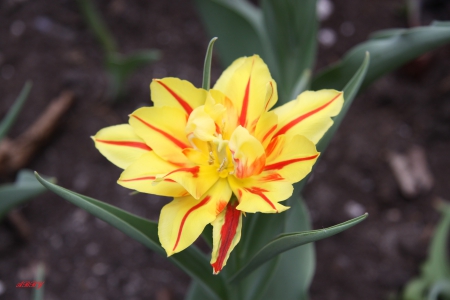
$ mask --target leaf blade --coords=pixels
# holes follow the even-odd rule
[[[367,213],[361,216],[339,224],[325,229],[316,230],[301,232],[283,234],[271,241],[252,257],[248,263],[239,271],[230,278],[230,282],[238,281],[275,256],[284,252],[302,245],[320,240],[331,236],[346,230],[364,220],[368,215]]]
[[[362,86],[364,88],[383,75],[399,67],[410,60],[419,56],[431,50],[450,42],[450,23],[443,22],[428,26],[418,27],[410,29],[396,29],[375,33],[371,39],[351,49],[340,62],[322,71],[313,79],[312,86],[314,90],[325,88],[332,88],[341,90],[358,68],[360,62],[363,58],[365,52],[370,52],[372,62]]]
[[[9,110],[7,114],[1,122],[0,125],[0,141],[4,138],[15,121],[17,117],[26,101],[30,92],[32,86],[32,82],[31,81],[27,81],[21,91],[19,95],[12,106]]]
[[[13,208],[21,204],[42,193],[46,190],[34,177],[32,172],[28,170],[21,170],[18,175],[15,183],[11,184],[5,184],[0,186],[0,220]]]
[[[77,206],[85,210],[116,228],[158,253],[165,256],[165,251],[160,245],[157,230],[157,223],[150,221],[127,212],[116,207],[95,199],[82,195],[73,192],[58,186],[47,181],[36,173],[37,178],[41,184],[51,191]],[[224,299],[227,293],[222,276],[212,276],[212,270],[206,258],[194,245],[185,250],[168,258],[172,262],[201,284],[204,289],[209,292],[213,298]]]

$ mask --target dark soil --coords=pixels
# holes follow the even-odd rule
[[[311,290],[311,299],[384,299],[400,291],[406,282],[418,274],[420,263],[425,259],[428,243],[440,216],[433,207],[437,197],[450,198],[450,72],[450,47],[443,47],[429,54],[426,64],[415,64],[387,76],[375,83],[358,97],[332,143],[316,168],[305,193],[315,228],[327,227],[354,217],[355,213],[367,211],[370,215],[368,219],[351,230],[317,243],[317,269]],[[102,51],[80,17],[74,1],[9,0],[0,2],[0,117],[5,115],[27,78],[35,82],[29,101],[10,134],[12,138],[23,132],[62,90],[69,88],[77,93],[76,103],[61,123],[53,137],[35,156],[28,167],[43,174],[55,176],[61,186],[106,202],[151,219],[157,219],[161,207],[168,202],[166,198],[144,195],[130,196],[129,191],[117,185],[116,181],[121,171],[102,157],[94,147],[90,137],[103,127],[126,122],[128,114],[138,107],[150,104],[148,86],[152,78],[172,76],[189,80],[197,86],[201,85],[203,60],[208,38],[190,1],[175,0],[171,1],[96,1],[123,54],[146,48],[159,48],[164,56],[160,61],[139,71],[129,80],[125,100],[115,105],[109,105],[105,98],[106,78],[102,68]],[[189,277],[165,260],[129,237],[51,193],[47,193],[19,208],[34,232],[28,241],[21,240],[8,220],[0,224],[0,299],[30,299],[31,290],[14,287],[19,281],[32,280],[33,267],[40,261],[45,263],[48,271],[45,283],[45,299],[163,299],[167,293],[174,299],[182,299],[188,287]],[[407,26],[400,0],[358,1],[335,1],[334,13],[321,25],[337,31],[337,43],[330,47],[321,46],[317,66],[322,67],[336,61],[351,47],[365,40],[371,32],[382,29]],[[435,181],[432,191],[410,200],[403,197],[386,160],[387,152],[408,150],[415,145],[421,146],[425,151]],[[444,3],[436,9],[429,5],[423,12],[423,24],[429,24],[432,19],[450,19],[450,6]],[[352,36],[346,36],[339,32],[343,22],[351,22],[356,30]],[[221,71],[217,58],[213,68],[213,77],[217,78]],[[1,179],[12,182],[14,173]]]

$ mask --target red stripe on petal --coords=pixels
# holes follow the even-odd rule
[[[204,205],[210,200],[210,196],[206,196],[202,201],[188,210],[187,213],[183,216],[178,233],[177,239],[172,251],[176,251],[175,250],[179,243],[184,225],[189,215],[194,211]]]
[[[265,135],[262,140],[263,143],[269,136],[277,127],[277,124],[275,124]]]
[[[113,141],[105,140],[95,139],[96,142],[120,146],[124,146],[138,148],[145,150],[151,151],[152,150],[149,146],[144,143],[140,142],[128,141]]]
[[[180,168],[170,172],[165,175],[164,177],[166,177],[174,173],[179,172],[187,172],[192,174],[194,178],[198,177],[198,173],[199,173],[200,166],[194,166],[196,167],[186,168]]]
[[[179,103],[187,113],[189,116],[193,110],[191,106],[180,96],[177,94],[165,84],[161,81],[160,80],[156,80],[157,84],[158,83],[166,89]]]
[[[218,251],[218,255],[216,261],[212,264],[211,264],[214,270],[214,274],[218,273],[222,270],[224,262],[237,231],[238,226],[241,212],[236,209],[238,202],[233,200],[233,203],[228,203],[225,215],[225,220],[220,232],[220,245]]]
[[[130,116],[135,118],[148,127],[157,132],[161,134],[174,143],[174,144],[183,149],[186,148],[190,147],[181,141],[175,138],[166,132],[146,122],[137,116],[136,115],[132,115]]]
[[[324,109],[328,106],[334,101],[343,93],[339,93],[332,99],[323,105],[309,112],[298,117],[290,122],[284,126],[276,133],[274,137],[279,135],[284,134],[290,129],[305,119],[319,112]]]
[[[273,86],[272,81],[268,82],[270,83],[271,89],[271,94],[269,98],[269,99],[266,104],[265,109],[267,111],[268,106],[272,98],[273,94]]]
[[[251,76],[250,76],[246,87],[243,101],[241,113],[239,118],[239,122],[241,126],[245,127],[246,125],[246,121],[248,109],[249,101],[250,86],[251,80]]]
[[[268,165],[266,165],[264,169],[265,171],[270,170],[277,170],[281,169],[286,166],[293,163],[297,162],[310,160],[314,159],[318,157],[318,154],[312,156],[294,159],[283,161]]]
[[[261,178],[262,181],[270,182],[271,181],[277,181],[284,180],[284,179],[281,175],[277,173],[272,173],[274,174],[270,174]]]
[[[267,190],[257,187],[253,187],[251,188],[243,188],[247,191],[254,194],[259,196],[266,202],[275,210],[278,212],[278,211],[273,203],[268,199],[266,195],[262,194],[265,192],[269,192]]]
[[[136,181],[147,180],[155,180],[156,178],[156,176],[143,176],[145,177],[141,177],[128,179],[119,180],[119,181],[126,182]],[[163,179],[163,181],[170,182],[175,182],[174,180],[170,179]]]

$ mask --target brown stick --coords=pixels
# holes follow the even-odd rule
[[[33,155],[38,149],[51,135],[57,126],[60,119],[73,103],[74,95],[72,91],[63,91],[47,108],[41,116],[21,135],[16,140],[5,139],[0,142],[0,173],[4,174],[14,172],[20,169],[26,165]]]

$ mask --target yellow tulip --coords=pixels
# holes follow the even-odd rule
[[[333,123],[331,118],[340,112],[343,102],[343,93],[334,90],[308,91],[302,93],[295,100],[270,111],[278,99],[276,84],[262,59],[256,55],[237,59],[226,69],[212,89],[208,91],[196,88],[191,83],[175,78],[154,79],[150,86],[154,106],[141,108],[130,114],[129,124],[118,125],[102,129],[93,138],[98,149],[106,158],[124,170],[118,181],[120,185],[140,192],[175,197],[161,211],[158,228],[160,241],[168,256],[183,250],[197,239],[207,224],[213,224],[213,244],[211,264],[215,275],[224,267],[231,252],[240,239],[243,213],[279,213],[289,208],[279,203],[290,197],[293,191],[292,184],[301,180],[310,172],[319,154],[314,146]]]

